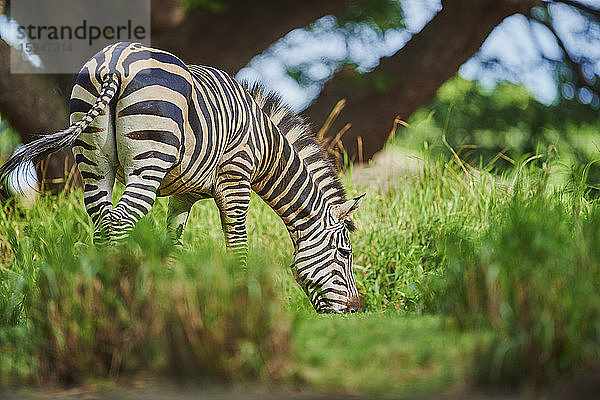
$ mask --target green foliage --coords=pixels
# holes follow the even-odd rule
[[[518,193],[497,211],[488,227],[478,236],[457,232],[449,233],[443,240],[447,265],[437,284],[438,291],[436,297],[445,311],[451,314],[462,327],[472,329],[491,328],[495,334],[492,342],[482,347],[478,366],[478,379],[484,382],[520,385],[544,385],[555,380],[560,375],[583,367],[600,356],[600,297],[595,284],[600,278],[600,255],[598,248],[600,214],[597,204],[581,216],[572,214],[563,202],[539,194],[528,197]]]
[[[184,10],[189,11],[196,9],[204,9],[216,13],[221,13],[227,10],[227,5],[221,0],[181,0],[181,5]]]
[[[404,18],[401,1],[393,0],[368,0],[350,6],[335,16],[324,17],[303,29],[309,32],[312,37],[324,40],[340,40],[353,45],[359,44],[366,48],[382,41],[385,33],[390,30],[404,28]],[[349,48],[341,54],[332,54],[332,58],[323,57],[319,54],[294,64],[290,64],[283,60],[286,74],[293,79],[300,85],[306,87],[314,87],[323,85],[337,69],[346,69],[355,73],[346,73],[345,79],[347,84],[374,87],[381,92],[386,91],[393,76],[382,73],[372,72],[365,74],[355,71],[361,67],[361,60],[357,59]],[[270,55],[282,59],[280,51],[288,47],[285,51],[293,50],[297,45],[284,39],[269,50]],[[320,72],[316,74],[312,68],[316,66]]]
[[[193,207],[181,252],[168,247],[164,225],[167,203],[161,198],[124,245],[99,252],[91,246],[92,226],[83,208],[82,193],[42,197],[29,209],[6,203],[0,211],[0,377],[12,381],[16,378],[79,382],[99,376],[111,378],[143,371],[226,382],[280,379],[316,390],[379,394],[425,392],[455,385],[467,379],[470,368],[478,370],[477,380],[515,384],[544,382],[571,372],[598,357],[600,300],[593,290],[599,274],[600,207],[591,197],[586,182],[589,165],[573,168],[569,185],[551,189],[548,185],[549,169],[540,169],[525,160],[500,176],[466,168],[460,160],[433,161],[426,158],[418,174],[390,177],[368,187],[351,185],[351,175],[345,178],[349,194],[368,193],[354,218],[359,229],[352,237],[361,302],[367,313],[348,316],[317,316],[289,272],[292,250],[287,232],[278,217],[259,199],[253,198],[248,219],[250,258],[247,272],[241,271],[225,257],[217,210],[211,202],[201,202]]]
[[[345,392],[377,394],[388,398],[397,398],[399,393],[415,395],[444,390],[458,381],[465,379],[468,374],[470,359],[467,355],[473,354],[480,334],[444,330],[443,317],[407,315],[400,318],[396,312],[374,314],[368,313],[342,317],[312,315],[303,317],[297,322],[293,350],[296,359],[295,374],[302,383],[320,391],[341,390]]]
[[[356,261],[365,267],[356,271],[364,307],[374,313],[355,317],[317,316],[287,269],[293,252],[287,232],[277,216],[259,199],[253,198],[248,221],[251,280],[236,279],[223,255],[224,249],[217,210],[211,202],[201,202],[193,207],[182,251],[171,253],[164,241],[165,200],[161,198],[125,246],[100,253],[91,248],[92,226],[84,210],[81,193],[42,197],[30,208],[18,208],[9,202],[0,213],[0,254],[5,265],[0,274],[1,299],[8,298],[2,314],[8,316],[0,330],[1,376],[50,379],[79,382],[87,377],[126,375],[145,369],[162,373],[187,371],[207,379],[261,379],[290,374],[308,387],[383,393],[392,390],[423,390],[441,387],[465,374],[470,357],[459,358],[466,352],[448,344],[453,336],[463,344],[462,334],[447,335],[437,317],[423,323],[415,317],[406,320],[402,313],[423,308],[421,285],[426,276],[443,267],[434,238],[441,223],[479,225],[477,214],[484,211],[486,200],[480,199],[472,205],[462,200],[465,182],[457,178],[457,165],[441,163],[431,165],[424,174],[371,188],[356,216],[359,232],[352,237]],[[361,374],[341,374],[351,363],[360,361],[370,372],[361,378]],[[411,360],[403,370],[412,380],[401,379],[396,364],[404,358]],[[397,338],[397,345],[386,346],[381,337]],[[291,355],[285,356],[290,340],[296,350]],[[365,191],[362,187],[349,189],[349,195]],[[440,354],[434,350],[438,345],[448,349]],[[385,318],[375,315],[382,310],[389,310]],[[290,314],[295,323],[288,332]],[[464,338],[472,349],[473,338]],[[287,304],[287,313],[279,310]],[[349,331],[357,335],[351,341]],[[384,368],[389,374],[377,373]]]
[[[402,7],[399,1],[395,0],[367,0],[355,5],[351,6],[337,16],[338,24],[342,27],[351,23],[365,23],[382,31],[390,29],[395,29],[404,27],[404,17]]]
[[[3,120],[0,115],[0,160],[4,161],[8,159],[21,140],[19,134],[10,127],[7,122]]]
[[[441,142],[442,132],[446,135],[448,142],[462,158],[476,166],[493,166],[501,170],[512,167],[523,155],[543,153],[549,148],[558,153],[562,162],[568,165],[585,164],[600,157],[595,143],[600,125],[600,112],[575,100],[560,99],[557,103],[547,106],[536,101],[525,88],[509,83],[501,83],[493,91],[484,89],[475,82],[456,77],[439,88],[436,99],[428,106],[415,113],[409,120],[411,127],[401,132],[400,136],[416,147],[421,147],[424,141],[428,141],[435,152],[449,154],[449,149]],[[499,157],[500,151],[508,157]]]
[[[390,84],[394,79],[393,75],[382,72],[374,71],[362,74],[355,71],[349,71],[341,77],[343,83],[348,86],[360,88],[371,87],[375,88],[378,92],[383,93],[387,91]],[[351,69],[356,69],[356,64],[345,64],[344,67]]]
[[[154,281],[156,273],[151,265],[155,255],[137,257],[130,251],[121,251],[104,253],[89,251],[80,256],[68,257],[61,262],[50,257],[41,265],[38,281],[39,295],[33,298],[27,312],[34,342],[34,354],[38,361],[38,377],[43,381],[57,381],[63,383],[78,383],[89,377],[116,376],[145,368],[155,357],[157,344],[154,336],[160,322],[157,294]]]
[[[491,176],[485,175],[474,177],[465,176],[457,164],[440,162],[425,165],[422,175],[399,177],[392,182],[369,188],[360,210],[356,214],[360,234],[353,241],[356,263],[362,266],[356,273],[365,308],[373,311],[391,308],[401,311],[420,311],[425,309],[427,292],[422,291],[422,285],[429,275],[434,275],[444,268],[446,262],[440,255],[438,235],[453,227],[463,227],[471,231],[478,231],[486,225],[488,214],[504,200],[505,194],[500,190]]]
[[[267,258],[268,251],[262,251],[262,257],[251,259],[247,271],[242,271],[238,264],[222,257],[209,257],[206,251],[194,252],[178,258],[174,268],[172,282],[164,282],[161,286],[161,297],[165,298],[164,311],[165,326],[163,330],[168,336],[169,349],[168,353],[169,373],[194,378],[199,376],[220,378],[229,382],[252,379],[268,380],[284,376],[284,367],[288,361],[290,341],[290,318],[283,308],[280,285],[276,282],[274,270]]]

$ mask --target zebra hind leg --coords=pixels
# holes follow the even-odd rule
[[[116,205],[105,218],[109,218],[110,236],[111,241],[120,241],[126,238],[137,222],[140,219],[148,213],[155,202],[159,183],[157,180],[147,180],[142,177],[138,179],[126,179],[126,184],[124,193]]]
[[[87,213],[91,218],[94,225],[94,244],[98,246],[104,246],[110,243],[112,233],[112,229],[109,217],[112,210],[112,191],[115,179],[114,173],[103,176],[89,173],[82,172],[85,184],[84,189],[84,201]]]
[[[87,212],[94,224],[94,244],[101,246],[108,244],[112,235],[110,222],[108,218],[113,207],[112,196],[118,162],[115,147],[115,141],[110,122],[110,112],[98,116],[73,144],[72,150],[84,183],[84,201]],[[80,120],[84,115],[80,112],[73,112],[71,116],[71,122]],[[82,95],[81,86],[75,85],[72,96]]]
[[[119,163],[123,168],[123,177],[125,185],[125,191],[110,214],[113,239],[120,240],[126,237],[138,221],[150,211],[156,199],[160,185],[175,163],[179,149],[175,146],[163,143],[166,134],[176,136],[170,132],[151,130],[151,123],[159,124],[160,120],[155,120],[154,116],[138,115],[132,116],[121,116],[116,120],[117,136],[117,151]]]

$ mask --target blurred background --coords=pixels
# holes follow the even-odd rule
[[[391,138],[396,145],[422,150],[424,145],[433,152],[449,152],[451,146],[467,164],[499,170],[533,153],[557,154],[566,165],[591,162],[599,155],[595,140],[599,126],[600,4],[597,0],[344,0],[316,1],[268,0],[262,1],[216,0],[152,0],[151,5],[151,45],[171,51],[188,63],[214,65],[245,81],[258,82],[282,95],[291,108],[308,116],[317,132],[331,116],[324,132],[330,139],[341,138],[333,152],[339,163],[370,160]],[[11,29],[10,1],[0,1],[2,16],[0,20],[0,128],[1,157],[5,159],[19,142],[28,142],[39,134],[63,129],[68,119],[67,102],[75,75],[10,75],[8,58]],[[61,189],[73,164],[68,150],[54,156],[44,167],[48,188]],[[342,98],[335,113],[329,115]]]
[[[248,216],[249,258],[247,272],[226,257],[218,212],[209,201],[193,206],[181,253],[172,249],[165,230],[167,199],[159,199],[148,216],[142,219],[125,245],[104,250],[91,247],[94,228],[84,210],[82,190],[64,191],[58,196],[39,196],[31,207],[16,207],[13,201],[0,201],[0,396],[33,381],[41,390],[56,384],[74,388],[68,399],[85,395],[78,386],[99,378],[155,391],[146,376],[184,377],[199,383],[252,384],[261,400],[276,387],[290,392],[336,394],[355,396],[485,398],[489,390],[501,389],[493,398],[592,399],[600,392],[600,199],[598,195],[600,140],[600,0],[254,0],[151,0],[151,45],[173,52],[188,63],[214,65],[245,81],[258,82],[281,95],[292,109],[307,116],[345,173],[340,175],[348,196],[368,192],[354,219],[358,228],[352,236],[355,275],[364,312],[350,316],[316,315],[289,269],[293,252],[286,229],[264,202],[253,202]],[[0,0],[0,161],[6,160],[18,145],[67,127],[68,99],[75,76],[67,74],[12,74],[9,59],[11,48],[19,48],[9,1]],[[37,169],[43,190],[59,191],[80,184],[69,149],[43,162]],[[525,392],[504,396],[505,390],[521,388]],[[39,66],[34,55],[23,61]],[[242,395],[246,386],[231,386]]]

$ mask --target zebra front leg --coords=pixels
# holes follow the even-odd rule
[[[187,223],[190,210],[195,201],[184,195],[174,195],[169,197],[169,204],[167,218],[167,234],[172,243],[177,247],[183,247],[183,232]]]
[[[217,179],[217,186],[218,190],[215,196],[215,201],[220,212],[221,222],[228,251],[234,255],[244,267],[246,265],[247,251],[248,247],[246,225],[246,220],[250,199],[251,192],[249,180],[241,179],[237,173],[221,173]]]

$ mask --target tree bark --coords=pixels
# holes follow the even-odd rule
[[[45,134],[53,133],[66,128],[68,123],[68,115],[67,104],[58,91],[58,82],[55,76],[35,74],[11,74],[10,69],[10,47],[0,39],[0,113],[20,135],[24,143],[30,142]],[[74,160],[70,149],[65,149],[44,160],[38,170],[38,177],[45,179],[41,184],[44,188],[55,191],[63,187],[65,178],[65,172],[74,171],[74,176],[70,177],[70,181],[75,185],[80,183],[81,179],[74,165]]]
[[[158,0],[152,0],[152,40],[153,46],[171,51],[187,63],[212,65],[233,74],[246,65],[251,59],[287,33],[296,28],[303,27],[323,16],[337,13],[352,5],[359,4],[360,0],[305,0],[301,1],[291,0],[264,0],[260,2],[241,0],[222,0],[226,7],[223,12],[217,13],[202,9],[194,10],[184,15],[179,14],[172,4],[178,5],[178,1],[170,0],[163,4]]]
[[[460,66],[476,53],[489,34],[504,18],[519,12],[526,13],[540,1],[498,0],[443,0],[443,9],[411,40],[394,56],[382,59],[380,64],[373,72],[361,75],[354,71],[342,69],[327,83],[315,103],[307,110],[307,114],[316,126],[321,126],[336,103],[341,99],[346,99],[346,105],[328,131],[328,136],[336,135],[348,122],[352,125],[342,138],[343,147],[351,160],[368,160],[384,146],[393,127],[395,118],[407,119],[412,113],[432,100],[439,87],[456,73]],[[362,154],[358,154],[359,142],[362,142]],[[374,82],[384,82],[383,86],[375,87]]]

